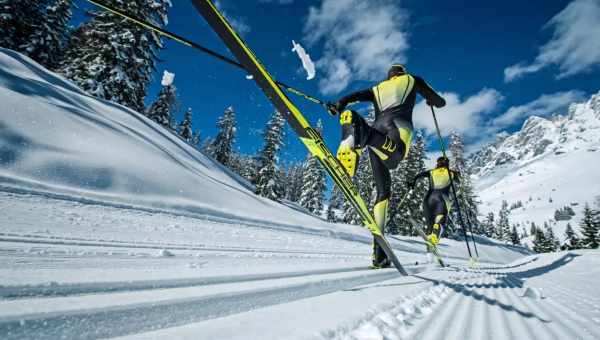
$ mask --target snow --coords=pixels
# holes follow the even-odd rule
[[[295,51],[300,59],[301,59],[302,65],[305,70],[307,73],[307,80],[310,80],[314,78],[316,74],[316,71],[315,66],[313,62],[310,57],[310,55],[306,53],[305,49],[299,44],[292,40],[293,47],[292,51]]]
[[[168,86],[172,85],[174,80],[175,74],[173,73],[171,73],[166,70],[163,72],[163,76],[161,81],[161,85],[164,86]]]
[[[600,97],[600,92],[583,103],[571,105],[568,115],[555,116],[550,119],[532,116],[524,124],[521,130],[511,135],[502,134],[495,143],[475,154],[472,159],[476,172],[475,188],[481,200],[480,211],[483,217],[490,211],[497,214],[504,199],[510,204],[523,201],[524,207],[512,211],[510,217],[511,223],[521,223],[528,232],[531,221],[540,227],[549,221],[559,239],[564,237],[565,224],[570,223],[576,229],[582,214],[585,203],[593,204],[596,196],[600,195],[600,174],[597,170],[600,164],[600,111],[597,107]],[[570,205],[577,214],[569,221],[554,221],[554,211]]]
[[[411,276],[401,277],[395,269],[369,270],[372,238],[362,227],[328,223],[303,211],[259,197],[225,169],[140,114],[108,102],[97,100],[79,91],[72,84],[15,52],[0,50],[0,98],[3,104],[0,120],[0,330],[1,339],[111,338],[156,339],[315,339],[463,339],[562,338],[599,339],[600,299],[587,293],[596,289],[600,260],[598,251],[582,251],[533,256],[528,250],[477,237],[480,260],[478,267],[470,267],[463,241],[442,239],[439,247],[450,267],[444,269],[427,262],[426,246],[420,238],[388,236],[393,249]],[[537,300],[524,297],[526,287],[538,288],[545,298]]]

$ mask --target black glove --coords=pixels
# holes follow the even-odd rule
[[[337,103],[335,103],[327,102],[326,105],[328,112],[333,116],[334,116],[338,115],[340,111],[337,108]]]

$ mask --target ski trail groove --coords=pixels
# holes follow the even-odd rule
[[[156,289],[179,288],[209,285],[267,280],[317,275],[341,273],[364,270],[368,270],[368,267],[353,267],[349,268],[328,269],[290,272],[266,274],[237,275],[182,279],[151,280],[137,281],[109,282],[98,282],[67,284],[47,285],[0,286],[0,297],[7,299],[15,299],[35,297],[60,297],[84,294],[101,293],[108,293]]]
[[[399,277],[396,271],[385,272],[341,279],[330,279],[288,286],[254,290],[188,299],[129,305],[91,310],[78,310],[59,313],[37,314],[0,319],[0,334],[4,335],[4,340],[31,338],[40,339],[94,339],[120,336],[187,324],[244,312],[263,307],[309,298],[359,286],[387,280]]]
[[[600,339],[600,332],[592,327],[590,329],[589,325],[592,320],[588,320],[588,322],[575,320],[572,315],[577,315],[581,319],[585,320],[586,318],[580,316],[578,312],[568,309],[573,313],[557,313],[557,311],[564,311],[565,307],[549,298],[547,297],[540,301],[534,299],[531,303],[536,309],[540,310],[550,317],[552,321],[549,325],[549,327],[554,329],[561,334],[561,339],[572,337],[575,334],[578,339]],[[514,284],[517,279],[509,275],[505,278]],[[559,324],[562,327],[558,327]]]

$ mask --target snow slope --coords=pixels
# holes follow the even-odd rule
[[[511,221],[526,224],[528,232],[530,221],[540,225],[546,221],[553,220],[555,210],[571,205],[576,213],[572,221],[562,221],[556,224],[557,236],[562,237],[567,222],[575,226],[582,217],[581,210],[586,202],[592,204],[596,196],[600,195],[600,173],[597,169],[600,165],[600,92],[591,97],[587,102],[570,105],[568,116],[557,115],[550,119],[533,116],[527,119],[521,130],[511,135],[505,134],[499,135],[497,140],[472,156],[471,162],[476,178],[475,185],[482,202],[481,212],[486,215],[490,210],[497,214],[504,199],[510,204],[522,201],[524,207],[512,211]]]
[[[142,115],[119,105],[90,97],[62,78],[47,71],[29,59],[9,50],[0,50],[0,100],[3,104],[0,116],[0,187],[17,188],[123,204],[170,210],[184,211],[190,214],[261,224],[318,229],[329,228],[326,222],[257,196],[239,180],[219,165]]]

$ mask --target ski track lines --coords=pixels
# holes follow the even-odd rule
[[[212,285],[226,283],[235,283],[298,277],[316,275],[331,274],[365,270],[369,270],[369,267],[352,267],[348,268],[342,268],[304,271],[277,273],[245,275],[218,276],[198,278],[182,279],[151,280],[135,281],[113,282],[93,282],[87,283],[42,285],[0,286],[0,297],[8,299],[14,299],[31,297],[52,296],[69,296],[82,294],[99,293],[106,293],[158,289],[180,288],[207,285]]]
[[[239,284],[225,284],[212,287],[194,287],[136,292],[54,298],[24,299],[0,302],[0,334],[4,340],[29,338],[42,339],[66,338],[71,339],[93,339],[119,336],[186,324],[243,312],[263,307],[309,298],[359,286],[396,278],[400,275],[394,270],[376,271],[332,274],[270,280]]]
[[[573,304],[569,307],[552,298],[546,297],[538,300],[522,296],[525,288],[517,276],[510,273],[494,273],[478,270],[464,270],[448,275],[442,279],[435,279],[446,270],[431,273],[426,277],[416,276],[435,283],[433,287],[412,298],[396,301],[397,306],[368,315],[358,323],[341,327],[336,330],[322,333],[322,337],[328,339],[419,339],[428,340],[451,339],[490,339],[495,340],[518,339],[600,339],[600,330],[597,322],[575,310]],[[552,296],[559,295],[561,301],[573,302],[591,307],[595,306],[596,300],[586,300],[583,296],[565,288],[555,287],[557,295],[551,285],[544,292],[552,291]]]

